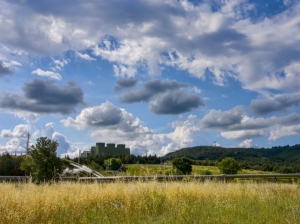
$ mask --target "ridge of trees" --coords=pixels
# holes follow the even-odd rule
[[[164,160],[171,160],[175,158],[182,157],[186,157],[194,160],[194,165],[211,165],[216,166],[217,162],[218,162],[227,157],[233,158],[240,163],[242,168],[276,172],[285,173],[300,172],[300,144],[297,144],[293,146],[281,146],[269,148],[228,148],[209,146],[200,146],[185,148],[169,153],[164,156]]]
[[[238,161],[243,169],[250,169],[276,172],[281,173],[295,173],[300,172],[300,144],[292,146],[281,146],[269,148],[228,148],[208,146],[198,146],[185,148],[169,153],[163,157],[159,157],[155,155],[143,156],[128,155],[124,156],[119,156],[113,157],[120,159],[123,164],[160,164],[167,161],[171,162],[174,158],[186,157],[192,160],[192,164],[194,165],[215,166],[226,157],[232,158]],[[20,168],[22,161],[25,160],[26,156],[15,156],[8,153],[3,153],[0,157],[0,176],[21,176],[26,174]],[[105,160],[112,158],[112,157],[107,156],[105,157],[99,157],[81,158],[81,164],[87,165],[93,169],[100,171],[106,169]],[[73,161],[78,162],[78,158],[74,158]]]

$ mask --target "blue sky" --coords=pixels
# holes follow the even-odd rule
[[[31,133],[31,145],[39,136],[46,136],[59,142],[58,154],[76,156],[80,150],[87,150],[97,142],[124,144],[136,155],[154,154],[162,155],[184,147],[200,145],[216,145],[224,147],[248,147],[269,148],[273,146],[298,144],[300,131],[300,2],[296,0],[257,1],[251,0],[150,0],[113,0],[109,1],[51,0],[26,0],[16,1],[2,0],[0,7],[0,152],[20,153],[25,151],[27,132]]]

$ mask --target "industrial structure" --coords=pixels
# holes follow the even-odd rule
[[[125,148],[125,144],[120,144],[108,143],[106,146],[105,143],[96,143],[96,146],[92,146],[90,151],[85,151],[81,153],[81,157],[84,158],[92,157],[97,156],[111,156],[126,155],[130,155],[130,150],[129,148]]]

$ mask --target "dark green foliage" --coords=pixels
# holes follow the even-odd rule
[[[182,158],[176,158],[172,160],[172,164],[174,168],[182,172],[182,173],[187,175],[191,173],[192,171],[192,160],[189,159],[185,157],[180,157]]]
[[[215,163],[227,157],[233,158],[241,163],[241,167],[244,169],[252,169],[268,171],[283,173],[292,171],[294,173],[300,172],[300,144],[292,146],[281,146],[269,148],[227,148],[208,146],[198,146],[189,148],[185,148],[168,154],[163,157],[164,160],[171,160],[174,158],[185,156],[189,158],[194,160],[194,165],[215,166]],[[284,168],[286,167],[290,169]]]
[[[37,141],[36,145],[32,145],[28,152],[28,157],[23,161],[21,165],[21,169],[24,170],[27,175],[31,175],[36,183],[52,181],[58,179],[58,174],[61,173],[63,163],[61,159],[57,157],[56,152],[58,145],[58,143],[49,139],[46,137],[40,137]]]
[[[104,165],[106,168],[106,170],[117,170],[122,166],[122,162],[121,159],[115,158],[110,158],[112,159],[108,159],[104,161]]]
[[[220,162],[218,163],[218,167],[221,172],[221,173],[226,174],[237,174],[241,169],[240,165],[237,161],[232,158],[225,158]]]
[[[157,157],[156,155],[152,156],[140,156],[130,155],[126,155],[124,156],[117,156],[113,157],[109,156],[100,156],[85,158],[81,158],[81,162],[79,163],[86,165],[90,167],[94,162],[94,166],[96,162],[96,164],[102,167],[97,167],[101,170],[101,168],[105,167],[104,161],[108,159],[113,158],[120,159],[122,162],[122,164],[159,164],[162,162],[162,158]],[[78,162],[78,158],[74,158],[73,160],[74,162]]]
[[[10,153],[3,153],[0,157],[0,176],[24,176],[25,173],[19,169],[22,161],[24,158],[24,156],[13,156],[8,154]]]

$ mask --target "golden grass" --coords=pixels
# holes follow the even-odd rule
[[[187,182],[161,182],[152,181],[148,182],[114,183],[103,184],[91,183],[61,183],[49,185],[21,184],[5,183],[0,185],[0,224],[25,223],[256,223],[300,223],[300,190],[298,184],[283,184],[265,183],[261,184],[249,183],[234,183],[200,182],[195,181]]]

